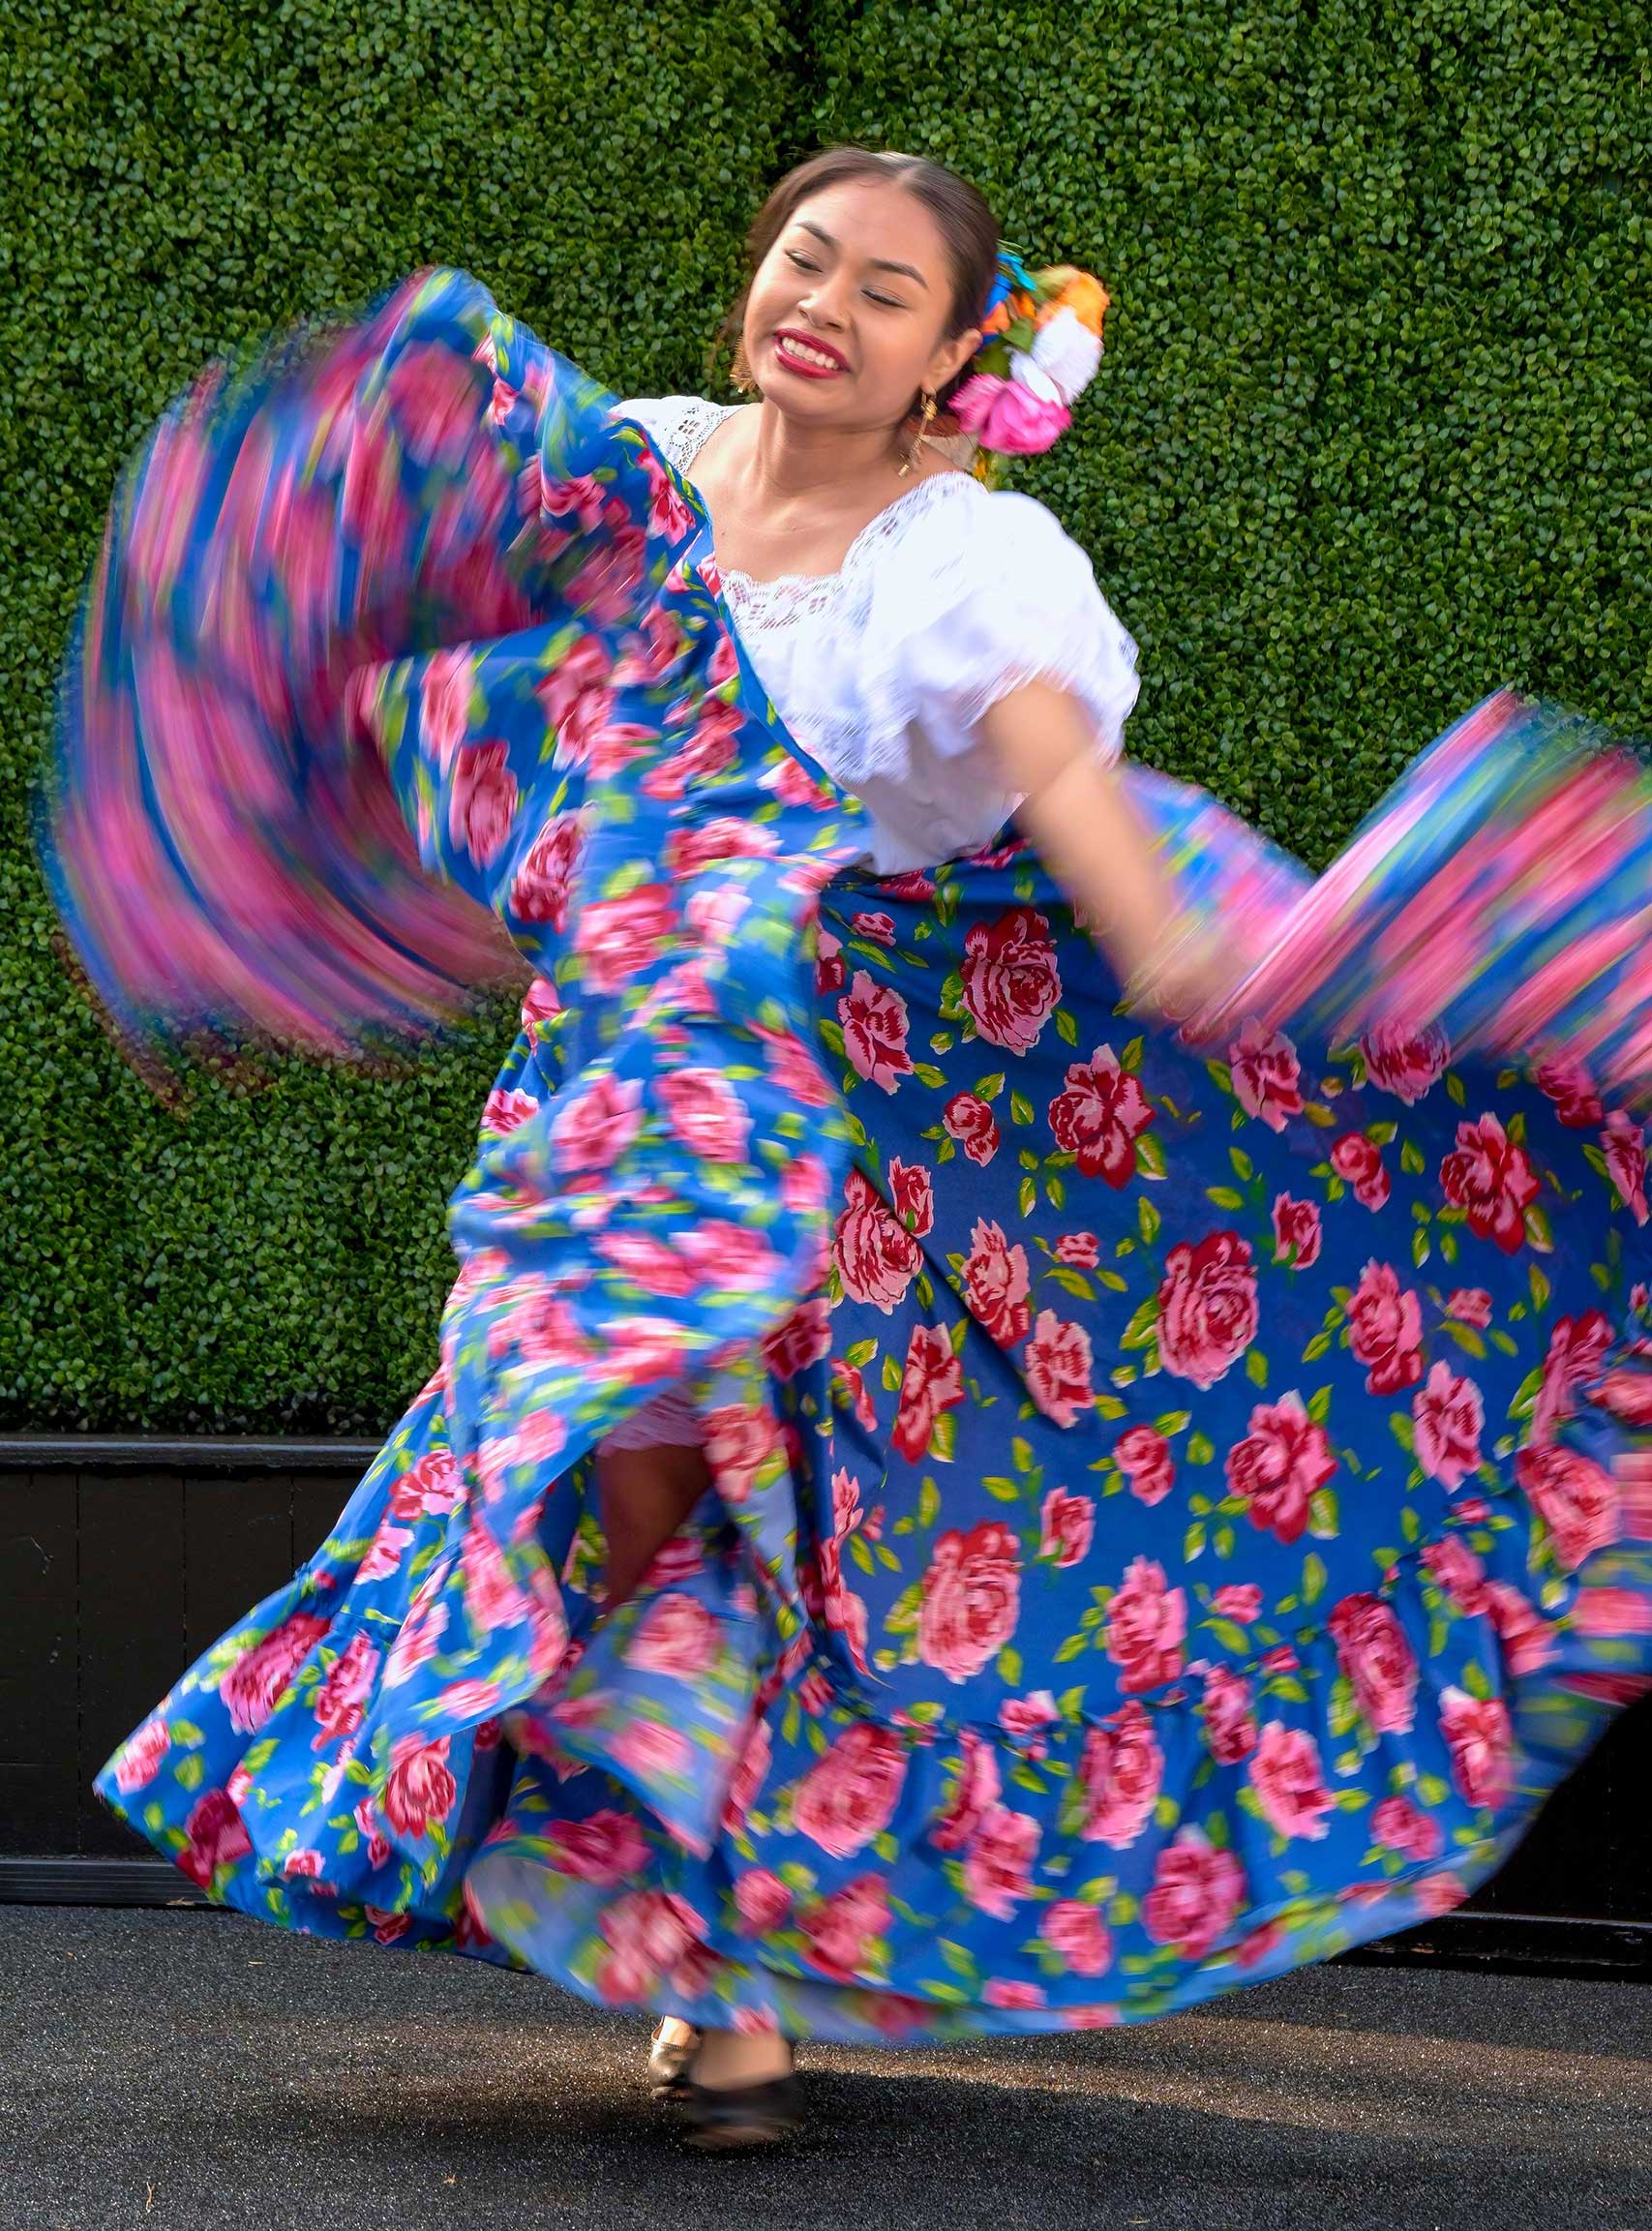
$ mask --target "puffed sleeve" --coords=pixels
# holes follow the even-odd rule
[[[957,538],[958,522],[938,511],[921,523],[916,547],[902,552],[901,575],[917,585],[912,624],[899,627],[898,648],[889,662],[891,716],[915,723],[938,757],[962,758],[978,747],[980,720],[991,706],[1026,681],[1044,680],[1072,692],[1092,714],[1098,751],[1110,761],[1122,752],[1125,723],[1138,697],[1137,645],[1108,604],[1096,582],[1091,558],[1041,502],[1016,491],[985,495],[965,538]]]

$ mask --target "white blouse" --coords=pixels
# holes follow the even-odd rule
[[[1042,678],[1076,694],[1094,717],[1099,751],[1114,759],[1139,688],[1136,644],[1104,600],[1089,558],[1044,505],[1023,493],[988,490],[966,471],[927,476],[886,508],[856,537],[838,573],[757,581],[734,569],[720,568],[721,585],[743,646],[786,727],[868,812],[874,825],[870,859],[875,871],[890,875],[980,850],[1010,817],[1019,796],[1006,789],[978,726],[989,706],[1025,681]],[[642,425],[684,476],[716,425],[740,406],[674,396],[624,401],[622,414]]]

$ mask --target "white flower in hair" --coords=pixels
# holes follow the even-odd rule
[[[1068,399],[1049,373],[1038,365],[1035,353],[1017,350],[1011,353],[1009,377],[1013,382],[1041,402],[1056,405],[1066,404]]]
[[[1102,354],[1100,339],[1085,325],[1071,308],[1060,306],[1036,328],[1031,351],[1031,361],[1049,378],[1063,401],[1070,406],[1095,377]],[[1012,367],[1013,376],[1019,377],[1019,366]]]

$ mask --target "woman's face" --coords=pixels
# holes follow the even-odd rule
[[[892,182],[865,179],[838,183],[800,203],[753,278],[742,333],[746,362],[765,396],[789,414],[816,423],[852,428],[898,425],[922,390],[937,391],[964,366],[980,343],[978,328],[946,339],[953,293],[951,265],[937,220],[920,200]]]

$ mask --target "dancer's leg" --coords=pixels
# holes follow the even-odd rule
[[[597,1451],[600,1514],[607,1544],[607,1607],[610,1611],[630,1598],[657,1552],[680,1528],[708,1485],[710,1476],[701,1448],[685,1446],[615,1447],[605,1443]]]

